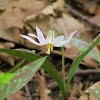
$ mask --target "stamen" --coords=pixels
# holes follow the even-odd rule
[[[51,44],[51,52],[53,49],[53,44]]]
[[[50,43],[48,43],[47,47],[48,51],[45,53],[50,54]]]
[[[47,47],[48,51],[45,53],[50,54],[52,54],[49,52],[53,50],[53,45],[49,43],[48,43]]]

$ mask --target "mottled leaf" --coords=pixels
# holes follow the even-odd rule
[[[82,40],[75,38],[71,39],[72,46],[73,45],[80,50],[83,48],[87,47],[89,44],[86,42]],[[100,57],[98,52],[94,49],[92,49],[87,55],[94,59],[100,63]]]
[[[20,89],[29,82],[29,80],[33,77],[36,72],[44,62],[46,59],[46,57],[42,57],[44,58],[41,58],[31,63],[30,63],[27,65],[21,68],[15,72],[16,74],[16,76],[9,81],[11,82],[6,83],[8,84],[2,85],[0,87],[0,100],[1,100],[16,92],[16,91]]]
[[[84,58],[96,45],[100,42],[100,33],[93,41],[93,42],[89,44],[90,45],[86,47],[82,49],[81,49],[79,54],[75,59],[71,67],[70,74],[69,72],[69,77],[67,82],[66,91],[67,89],[67,93],[68,95],[69,87],[70,83],[76,69]]]
[[[61,80],[57,71],[54,67],[53,64],[46,60],[41,67],[46,71],[55,79],[58,84],[59,87],[63,95],[64,97],[65,95],[64,87]],[[41,58],[41,56],[31,53],[17,50],[4,49],[0,49],[0,52],[2,52],[10,54],[14,56],[16,56],[23,59],[27,60],[31,62],[38,59],[39,58]]]
[[[8,82],[17,74],[15,73],[3,73],[1,74],[0,75],[0,85],[6,84]]]

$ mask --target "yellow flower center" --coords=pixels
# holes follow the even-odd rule
[[[47,47],[48,51],[45,53],[50,54],[51,54],[51,52],[53,49],[53,45],[49,43],[48,43]]]

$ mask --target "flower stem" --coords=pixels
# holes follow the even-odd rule
[[[65,93],[64,100],[67,100],[66,90],[65,77],[65,65],[64,52],[64,47],[61,47],[62,53],[62,72],[63,84]],[[56,31],[59,36],[61,36],[61,35],[58,30],[54,27],[53,27]]]
[[[63,83],[65,91],[66,94],[66,90],[65,77],[65,66],[64,53],[64,47],[61,47],[62,53],[62,73]]]

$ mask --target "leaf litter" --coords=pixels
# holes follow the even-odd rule
[[[50,0],[4,0],[0,1],[0,48],[6,48],[10,49],[11,48],[15,48],[23,46],[23,48],[34,49],[39,53],[42,55],[45,55],[44,52],[46,49],[46,47],[39,47],[32,44],[28,41],[21,38],[20,35],[21,34],[27,35],[29,33],[35,33],[35,29],[37,25],[43,32],[46,37],[48,30],[53,29],[53,27],[56,27],[63,36],[64,34],[67,38],[68,37],[72,31],[78,30],[78,33],[73,37],[87,42],[90,43],[100,30],[99,28],[93,27],[89,24],[88,24],[79,18],[74,16],[74,14],[71,14],[69,10],[65,7],[66,4],[64,0],[58,0],[54,1]],[[89,20],[95,22],[99,24],[100,9],[100,5],[98,4],[98,0],[90,2],[90,0],[84,1],[76,0],[72,0],[70,1],[74,3],[68,3],[77,11],[81,11],[82,14],[88,16]],[[69,100],[79,99],[80,100],[92,100],[92,94],[89,98],[83,91],[85,90],[86,83],[88,88],[91,82],[92,82],[93,85],[94,81],[99,81],[98,79],[94,78],[94,80],[91,80],[91,77],[95,74],[90,74],[86,76],[82,75],[79,76],[75,75],[75,77],[77,76],[78,77],[79,81],[80,86],[79,87],[80,90],[77,89],[78,85],[74,83],[74,82],[77,78],[75,78],[71,84],[71,87]],[[65,46],[65,62],[67,67],[66,68],[66,75],[68,75],[68,72],[73,59],[78,55],[79,50],[71,44],[67,46]],[[80,68],[78,71],[82,70],[82,71],[86,70],[87,71],[90,69],[97,69],[98,71],[99,66],[98,62],[94,59],[87,55],[79,67]],[[60,49],[58,49],[54,48],[54,50],[50,56],[48,57],[58,70],[60,74],[61,72],[61,67],[60,69],[61,63],[60,64],[61,59],[61,53]],[[1,66],[5,62],[11,65],[12,66],[14,66],[16,59],[13,57],[7,54],[0,53]],[[22,95],[26,92],[23,93],[23,90],[20,90],[14,94],[16,96],[11,96],[6,100],[11,100],[15,99],[15,100],[19,99],[20,100],[24,99],[27,100],[27,96],[25,94],[24,98]],[[55,82],[49,75],[45,73],[43,77],[46,77],[46,82],[45,82],[41,84],[45,84],[47,83],[49,85]],[[99,46],[100,44],[99,43],[95,50],[100,54],[100,50]],[[51,93],[52,94],[57,91],[58,91],[56,86]],[[58,62],[59,60],[59,64],[58,64],[52,60],[56,57]],[[36,86],[39,88],[43,88],[48,89],[45,87],[47,86],[43,87]],[[56,96],[55,100],[59,100]],[[32,88],[31,91],[32,95],[33,93]],[[92,17],[91,14],[95,14]],[[3,66],[3,70],[6,70]],[[28,88],[31,88],[30,84]],[[48,93],[45,95],[48,96]],[[42,94],[36,96],[38,96],[38,97]],[[43,80],[45,79],[40,78]],[[56,92],[59,94],[61,93]],[[33,79],[32,82],[34,82]],[[82,6],[79,5],[84,5]],[[88,80],[89,82],[86,81]],[[42,96],[44,95],[43,93]]]

